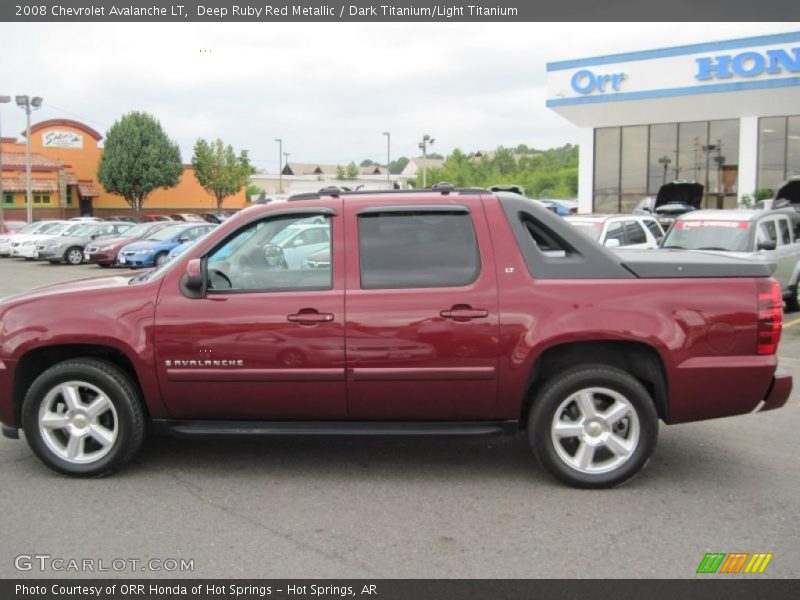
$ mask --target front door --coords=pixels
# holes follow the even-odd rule
[[[320,269],[288,264],[279,245],[271,242],[289,227],[303,229],[312,219],[325,229],[326,239],[342,240],[342,217],[336,215],[342,201],[324,201],[316,214],[303,207],[246,224],[212,248],[209,242],[187,252],[187,258],[206,255],[208,291],[204,298],[190,298],[179,290],[183,269],[175,269],[164,279],[157,308],[155,338],[157,370],[162,392],[170,415],[182,419],[231,419],[250,420],[285,419],[314,420],[346,418],[344,362],[344,264],[341,244],[332,245],[333,258]]]
[[[352,420],[488,420],[496,416],[498,341],[498,304],[494,264],[480,196],[455,196],[451,204],[438,199],[405,205],[377,206],[351,197],[345,207],[347,238],[347,313],[346,346],[348,374],[348,409]]]

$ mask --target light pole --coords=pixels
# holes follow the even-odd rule
[[[435,139],[428,134],[424,134],[422,141],[417,146],[422,149],[424,162],[423,163],[423,188],[427,188],[427,170],[426,165],[427,151],[427,147],[434,144]]]
[[[282,153],[282,154],[284,161],[283,165],[288,165],[288,158],[290,154],[291,153],[285,152]],[[291,188],[291,181],[289,187]]]
[[[666,179],[668,167],[672,160],[667,156],[665,155],[658,159],[658,163],[663,165],[663,172],[662,185],[666,184]]]
[[[282,159],[283,155],[282,150],[282,139],[276,137],[274,141],[278,142],[279,146],[279,194],[283,194],[282,185]]]
[[[389,182],[391,181],[390,172],[390,142],[391,136],[390,132],[385,132],[383,134],[387,139],[387,181]]]
[[[31,223],[33,219],[32,185],[31,176],[31,133],[30,116],[32,111],[41,108],[42,102],[42,98],[37,96],[31,97],[27,95],[18,95],[15,99],[17,105],[26,112],[26,188],[27,222]]]
[[[1,118],[0,120],[0,233],[5,232],[4,221],[4,202],[5,202],[3,185],[2,174],[2,143]],[[10,103],[12,97],[8,96],[0,96],[0,104]]]

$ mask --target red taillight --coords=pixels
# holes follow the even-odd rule
[[[569,215],[577,215],[578,213],[578,209],[575,207],[573,207],[569,209]]]
[[[757,341],[757,353],[763,355],[775,354],[781,337],[783,310],[783,300],[779,283],[773,279],[759,281]]]

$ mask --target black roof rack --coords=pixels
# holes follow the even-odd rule
[[[443,195],[447,195],[451,193],[458,193],[464,195],[476,195],[490,193],[486,189],[480,188],[455,188],[449,184],[444,185],[436,184],[441,187],[434,186],[433,188],[399,190],[364,190],[352,191],[330,190],[325,188],[317,192],[295,194],[289,197],[286,201],[316,200],[325,197],[333,197],[335,198],[349,196],[382,195],[393,195],[435,193]]]

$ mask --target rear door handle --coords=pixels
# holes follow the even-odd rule
[[[467,320],[488,317],[489,311],[485,309],[461,308],[454,308],[440,311],[440,316],[444,318],[459,320]]]
[[[315,311],[313,312],[310,311],[306,312],[301,311],[301,312],[286,316],[288,321],[304,325],[312,325],[317,323],[334,322],[334,315],[330,313],[320,313]]]

